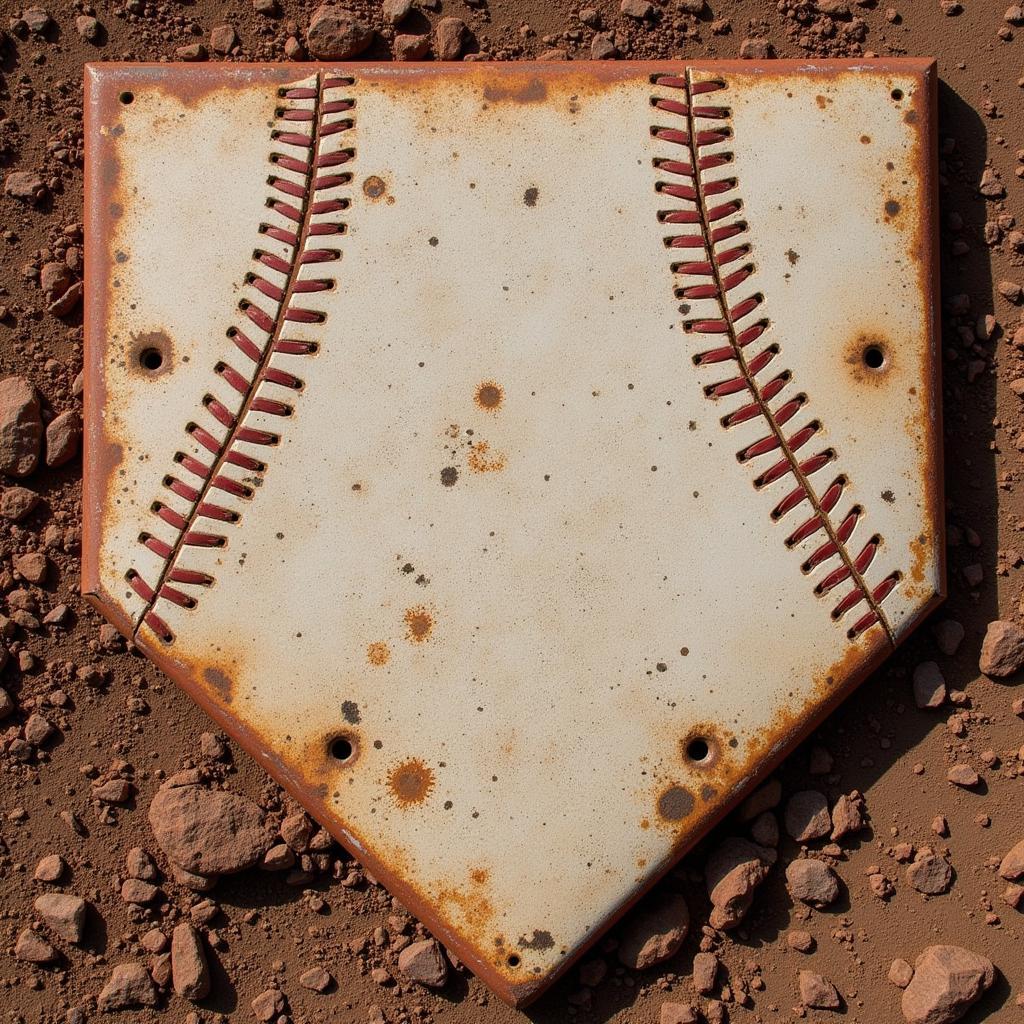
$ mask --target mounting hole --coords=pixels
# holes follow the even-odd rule
[[[331,740],[328,748],[331,757],[340,762],[344,763],[350,761],[353,757],[355,753],[355,748],[353,743],[348,737],[342,736],[338,736]]]
[[[896,88],[895,87],[891,92],[891,98],[895,101],[901,101],[904,96],[903,90]]]
[[[516,968],[520,965],[521,961],[520,957],[514,953],[508,956],[506,961],[508,966],[512,968]]]
[[[158,370],[162,367],[164,360],[163,354],[159,349],[152,347],[147,347],[140,352],[139,357],[139,361],[142,367],[148,371],[153,372]]]
[[[864,364],[870,369],[875,370],[881,369],[885,363],[885,353],[882,347],[877,344],[869,344],[864,348],[862,356]]]
[[[124,91],[119,94],[119,100],[122,104],[127,105],[132,103],[134,99],[134,94],[130,91]]]
[[[708,759],[711,753],[711,748],[709,743],[705,738],[697,736],[689,740],[686,746],[686,756],[691,760],[697,762],[702,762]]]

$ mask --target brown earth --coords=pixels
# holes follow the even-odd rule
[[[9,489],[17,482],[41,497],[19,523],[0,519],[1,633],[11,656],[0,681],[14,702],[9,714],[0,695],[0,1003],[9,1021],[74,1022],[100,1016],[95,999],[131,992],[153,1008],[126,1011],[119,1019],[372,1021],[658,1021],[665,1002],[695,1002],[710,1020],[897,1022],[909,968],[926,945],[956,943],[993,961],[998,979],[964,1020],[1024,1021],[1024,911],[1003,903],[999,860],[1024,837],[1024,722],[1019,675],[992,681],[977,670],[987,623],[1020,617],[1024,508],[1016,493],[1017,450],[1024,447],[1020,313],[1024,236],[1014,234],[1024,174],[1020,113],[1024,30],[1002,0],[816,0],[711,0],[695,15],[684,0],[620,4],[493,0],[470,4],[433,0],[413,8],[398,34],[423,37],[443,18],[460,18],[469,32],[446,22],[431,43],[435,52],[483,53],[498,59],[527,59],[558,50],[570,57],[714,58],[769,51],[778,56],[936,55],[940,62],[943,311],[950,599],[935,619],[962,623],[966,637],[952,656],[926,626],[778,771],[784,795],[815,789],[834,799],[858,789],[867,801],[865,830],[806,843],[841,879],[839,900],[820,910],[789,897],[785,869],[801,851],[783,828],[779,856],[738,930],[711,931],[702,873],[708,852],[728,835],[750,835],[750,826],[726,821],[660,886],[660,895],[682,892],[690,907],[690,934],[670,959],[641,972],[621,965],[614,950],[628,922],[524,1015],[503,1006],[458,966],[438,991],[403,978],[398,952],[426,936],[399,906],[300,818],[281,819],[296,810],[248,757],[213,738],[202,715],[79,600],[80,459],[4,481],[3,515],[32,499]],[[46,0],[45,13],[4,0],[0,32],[0,175],[31,198],[0,196],[0,378],[19,375],[39,389],[46,422],[80,406],[81,316],[74,284],[81,276],[82,66],[86,60],[165,60],[188,54],[238,60],[301,58],[313,5],[290,0],[101,3]],[[222,879],[208,897],[179,883],[151,831],[146,812],[163,779],[191,767],[263,807],[279,838],[267,858],[281,873],[251,868]],[[80,944],[74,942],[74,906],[48,927],[32,903],[47,890],[82,896],[89,905]],[[354,3],[349,8],[377,33],[365,57],[389,58],[396,33],[378,3]],[[914,669],[936,661],[952,698],[919,711],[914,700]],[[446,966],[426,944],[403,961],[420,981],[442,982]],[[52,462],[68,457],[75,416],[53,428]],[[970,788],[946,780],[954,763],[981,776]],[[932,668],[917,683],[928,704],[941,701]],[[183,923],[195,924],[209,965],[209,995],[195,936]],[[772,818],[754,821],[754,838],[771,841]],[[430,40],[402,39],[397,48],[418,54]],[[839,1012],[800,1005],[834,1003],[833,984],[842,998]],[[170,979],[171,932],[177,965]]]

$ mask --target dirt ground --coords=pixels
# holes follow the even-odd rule
[[[784,832],[779,859],[740,928],[728,935],[705,928],[709,906],[701,878],[707,850],[746,827],[727,820],[663,883],[660,891],[685,893],[693,922],[680,952],[643,973],[618,965],[614,934],[525,1014],[507,1008],[462,969],[437,993],[405,981],[396,966],[400,935],[417,937],[405,914],[335,846],[314,847],[292,874],[254,869],[222,879],[210,895],[197,894],[170,876],[145,814],[163,778],[196,765],[278,819],[293,809],[275,784],[239,749],[222,750],[203,715],[149,664],[107,629],[79,597],[80,458],[15,481],[41,498],[20,522],[0,519],[0,631],[10,655],[0,681],[12,700],[0,728],[0,1011],[9,1022],[75,1022],[102,1016],[95,1003],[115,964],[137,962],[167,973],[159,935],[185,919],[203,932],[212,979],[211,993],[194,1004],[162,987],[155,1007],[123,1012],[119,1019],[196,1021],[257,1020],[251,1001],[273,988],[287,1000],[262,1018],[314,1022],[656,1022],[666,1001],[693,1002],[713,1021],[900,1021],[900,990],[888,977],[894,958],[911,961],[930,943],[954,942],[992,959],[1000,976],[965,1021],[1024,1022],[1024,913],[1004,902],[998,860],[1024,836],[1024,717],[1013,710],[1024,688],[979,673],[979,651],[989,621],[1020,617],[1024,506],[1016,488],[1024,432],[1024,330],[1019,330],[1024,235],[1015,234],[1024,184],[1021,100],[1024,83],[1024,21],[1002,0],[818,0],[711,0],[695,15],[684,0],[659,0],[639,19],[602,0],[579,7],[556,0],[432,0],[413,9],[400,32],[425,35],[443,17],[459,17],[470,29],[462,50],[505,60],[533,58],[557,49],[568,57],[717,58],[770,46],[773,56],[930,55],[939,59],[944,385],[950,597],[934,621],[956,620],[966,633],[955,654],[944,654],[927,625],[779,769],[784,797],[812,788],[834,798],[858,789],[867,801],[868,828],[819,854],[842,879],[842,896],[824,911],[793,903],[782,870],[801,850]],[[81,277],[82,165],[82,66],[87,60],[299,59],[313,6],[293,0],[199,0],[195,2],[43,0],[46,18],[12,0],[0,0],[0,178],[19,171],[38,174],[46,194],[36,203],[0,195],[0,377],[22,376],[39,390],[46,420],[80,407],[81,306],[54,310],[39,281],[43,264],[63,262],[73,281]],[[13,955],[17,938],[34,921],[33,900],[44,891],[74,892],[92,905],[81,945],[59,941],[56,963],[39,967]],[[952,885],[942,895],[922,896],[906,879],[907,846],[929,846],[953,865]],[[152,852],[161,868],[159,895],[141,906],[121,897],[129,849]],[[918,710],[911,685],[916,666],[936,661],[952,696],[939,708]],[[840,1012],[804,1009],[797,986],[800,969],[830,979],[844,1000]],[[378,34],[363,58],[390,59],[395,31],[376,2],[350,5]],[[690,975],[697,950],[715,951],[722,965],[712,992],[696,997]],[[949,784],[946,772],[954,762],[971,766],[982,780],[970,789]],[[56,853],[65,863],[57,883],[34,880],[39,861]],[[309,990],[298,978],[315,965],[332,975],[325,993]],[[801,953],[786,941],[793,929],[812,933],[813,949]],[[36,585],[24,555],[43,552],[45,577]],[[988,197],[978,192],[987,167],[999,176]],[[881,874],[895,885],[888,899],[872,892]]]

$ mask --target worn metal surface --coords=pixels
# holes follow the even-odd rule
[[[835,64],[388,65],[209,67],[94,65],[87,74],[87,317],[85,593],[506,1000],[523,1004],[544,988],[840,700],[940,598],[944,579],[934,245],[934,65],[917,59]]]

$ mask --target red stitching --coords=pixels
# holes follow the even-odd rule
[[[678,299],[715,301],[717,315],[683,319],[684,332],[728,342],[696,353],[692,361],[699,367],[723,363],[735,363],[738,373],[704,388],[705,395],[713,401],[742,393],[747,400],[720,418],[724,428],[763,418],[769,433],[747,445],[736,455],[741,464],[778,451],[784,456],[753,480],[760,489],[792,475],[794,484],[772,509],[771,518],[779,522],[803,505],[809,505],[814,513],[787,536],[785,543],[791,548],[824,531],[828,538],[801,566],[806,573],[836,557],[842,562],[819,581],[813,591],[821,597],[848,580],[854,585],[834,606],[831,615],[836,621],[864,601],[870,608],[847,632],[851,640],[878,622],[894,644],[895,636],[881,609],[881,601],[893,590],[901,575],[893,573],[871,591],[862,576],[872,564],[882,541],[876,534],[853,557],[846,547],[863,512],[856,505],[836,527],[830,518],[845,489],[846,477],[837,477],[819,497],[810,478],[836,458],[830,449],[800,460],[796,455],[822,428],[814,419],[787,433],[782,428],[800,415],[809,403],[806,394],[785,395],[793,376],[786,370],[762,385],[758,377],[781,351],[773,342],[748,356],[747,349],[758,341],[769,327],[768,319],[748,320],[758,314],[765,299],[759,293],[730,303],[726,296],[755,273],[750,262],[736,269],[725,269],[750,256],[751,246],[740,238],[749,228],[739,216],[743,201],[734,194],[739,185],[734,177],[705,181],[703,171],[731,163],[730,154],[701,152],[731,138],[730,109],[722,104],[693,105],[692,97],[727,89],[725,81],[691,83],[686,76],[655,76],[654,85],[684,91],[684,100],[651,97],[654,110],[685,119],[684,127],[651,126],[652,137],[686,149],[685,160],[659,159],[654,162],[659,172],[685,180],[658,182],[656,192],[693,203],[694,210],[659,210],[658,222],[689,228],[663,240],[670,250],[700,250],[700,257],[671,265],[673,273],[710,279],[706,282],[674,289]],[[722,252],[721,244],[735,238],[739,242]],[[697,120],[717,122],[714,128],[704,128]]]
[[[298,376],[268,364],[274,354],[310,356],[318,351],[317,343],[284,338],[283,333],[288,323],[313,324],[325,322],[325,313],[296,303],[297,296],[313,296],[336,286],[333,277],[299,277],[303,266],[330,264],[340,259],[341,252],[311,240],[346,233],[344,222],[317,222],[314,218],[347,210],[349,200],[317,195],[351,182],[351,174],[318,172],[350,162],[355,152],[349,149],[327,154],[319,153],[323,138],[352,128],[352,119],[333,116],[353,109],[352,100],[326,100],[326,90],[351,86],[353,79],[317,77],[317,86],[278,90],[282,99],[313,101],[312,108],[280,108],[277,122],[303,126],[304,131],[274,129],[270,137],[282,147],[298,147],[306,152],[304,160],[288,153],[271,152],[271,165],[304,177],[302,184],[273,174],[267,178],[268,187],[292,201],[269,197],[266,205],[295,225],[294,231],[261,222],[258,232],[289,247],[287,259],[259,248],[253,252],[253,262],[282,276],[281,282],[250,271],[245,281],[278,306],[272,315],[250,299],[239,302],[239,311],[267,337],[256,342],[235,325],[227,333],[251,366],[245,372],[219,361],[213,372],[243,398],[236,414],[210,393],[204,396],[200,406],[216,425],[223,440],[197,422],[188,422],[185,432],[213,457],[210,466],[186,452],[175,455],[175,463],[199,482],[195,486],[169,474],[162,483],[172,494],[192,504],[186,516],[158,499],[151,510],[176,532],[173,544],[143,532],[139,542],[163,560],[157,582],[150,586],[134,568],[125,575],[130,586],[146,603],[135,628],[146,623],[165,644],[174,641],[173,632],[154,608],[159,599],[186,608],[195,608],[198,598],[170,584],[208,588],[215,581],[210,575],[176,565],[185,547],[223,547],[228,536],[200,528],[200,520],[221,524],[238,523],[239,513],[212,500],[217,491],[242,499],[253,499],[255,489],[224,472],[232,466],[256,475],[267,471],[265,463],[238,449],[239,445],[274,446],[280,441],[279,434],[243,425],[249,412],[288,417],[294,412],[291,403],[266,396],[260,389],[265,383],[298,392],[304,385]]]

